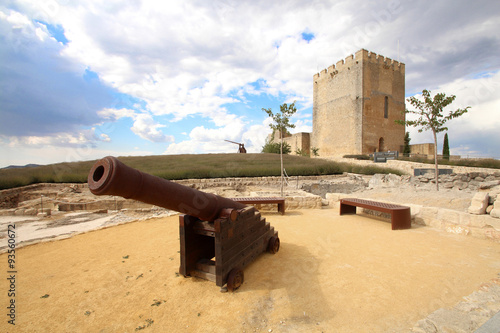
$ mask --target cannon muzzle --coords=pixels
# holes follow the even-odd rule
[[[232,209],[237,210],[245,208],[245,205],[216,195],[199,191],[195,189],[172,182],[140,171],[127,166],[114,157],[108,156],[96,162],[91,169],[88,178],[88,185],[91,192],[96,195],[113,195],[136,200],[193,216],[205,221],[213,221],[219,217],[223,210]]]

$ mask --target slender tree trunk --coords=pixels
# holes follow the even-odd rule
[[[281,142],[280,147],[280,153],[281,171],[281,182],[280,191],[281,197],[283,197],[284,187],[284,183],[283,158],[283,130],[281,130],[280,133],[281,140],[279,141]]]
[[[435,176],[436,186],[436,190],[439,191],[439,186],[438,182],[439,178],[438,159],[437,158],[437,136],[435,131],[433,130],[434,141],[435,145],[434,153],[435,165]]]

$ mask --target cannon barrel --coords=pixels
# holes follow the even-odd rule
[[[136,200],[193,216],[205,221],[213,221],[218,218],[224,209],[233,209],[238,210],[246,207],[245,205],[213,194],[202,192],[192,188],[185,186],[148,174],[127,166],[114,157],[108,156],[96,162],[91,169],[88,176],[88,185],[91,192],[96,195],[113,195]]]

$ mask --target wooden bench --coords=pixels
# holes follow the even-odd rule
[[[392,230],[409,229],[411,228],[411,218],[410,207],[367,200],[361,199],[340,199],[340,215],[351,214],[356,214],[356,207],[359,207],[391,214],[391,218]]]
[[[238,197],[236,198],[230,198],[231,200],[245,204],[275,204],[275,202],[278,206],[278,212],[280,212],[283,216],[285,213],[285,198],[281,197]]]

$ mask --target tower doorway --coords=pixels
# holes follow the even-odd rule
[[[384,140],[384,138],[382,137],[379,139],[378,152],[381,152],[385,151]]]

